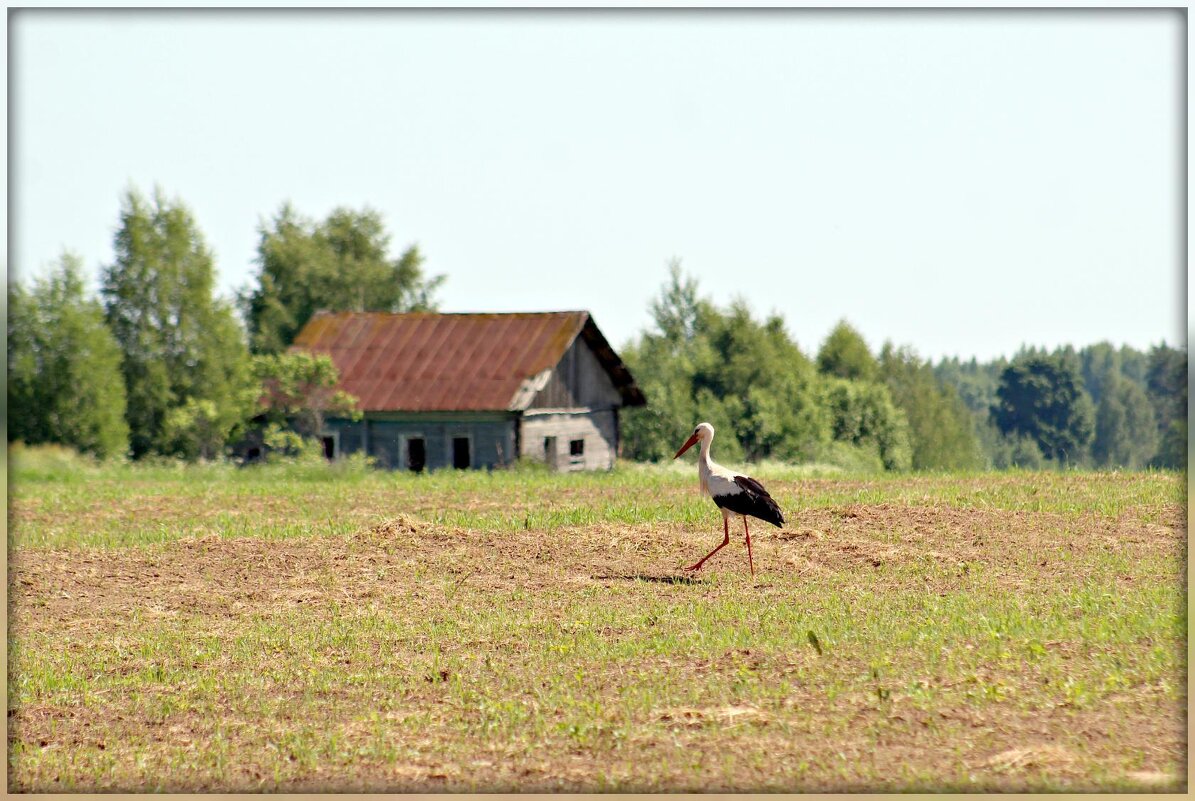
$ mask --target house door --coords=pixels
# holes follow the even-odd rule
[[[421,472],[424,468],[426,464],[426,451],[425,440],[422,438],[411,438],[407,440],[407,466],[409,470],[416,472]]]
[[[544,456],[546,464],[552,469],[556,469],[557,465],[557,455],[556,436],[544,437]]]
[[[471,466],[469,437],[457,437],[453,439],[453,467],[456,469],[467,469]]]

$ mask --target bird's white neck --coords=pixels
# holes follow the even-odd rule
[[[710,456],[712,437],[706,438],[703,437],[700,442],[700,452],[698,460],[698,470],[702,489],[708,492],[708,479],[713,471],[714,464]]]

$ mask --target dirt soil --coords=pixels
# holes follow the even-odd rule
[[[641,586],[645,597],[669,598],[698,586],[721,593],[715,574],[749,586],[746,554],[737,535],[698,575],[679,570],[719,542],[720,530],[670,525],[595,525],[558,531],[528,530],[503,535],[426,525],[414,519],[398,518],[363,527],[355,536],[273,540],[206,537],[140,549],[22,550],[9,554],[9,640],[54,639],[69,651],[132,638],[131,620],[150,627],[174,619],[203,619],[205,636],[232,638],[246,621],[333,602],[350,609],[390,600],[401,584],[409,614],[433,611],[463,587],[476,599],[488,592],[577,593],[589,588]],[[1117,582],[1182,582],[1186,531],[1180,508],[1153,522],[992,510],[863,504],[805,512],[784,531],[758,524],[751,532],[758,575],[751,592],[780,602],[791,594],[782,574],[862,592],[873,590],[879,575],[887,588],[918,588],[941,595],[965,590],[978,579],[1014,594],[1078,580],[1094,553],[1119,554],[1130,565],[1149,561],[1166,566],[1158,576],[1126,569]],[[700,735],[711,726],[749,728],[756,747],[780,760],[864,762],[869,776],[901,777],[913,764],[932,772],[932,749],[943,746],[942,731],[968,733],[961,760],[1004,790],[1033,789],[1044,776],[1056,786],[1083,790],[1087,766],[1125,741],[1147,743],[1154,758],[1126,779],[1150,790],[1186,786],[1173,766],[1185,766],[1185,713],[1126,688],[1122,703],[1086,713],[1064,707],[1008,714],[960,705],[928,721],[917,711],[876,701],[855,705],[859,737],[830,743],[806,739],[794,756],[793,731],[779,724],[780,712],[747,706],[677,707],[656,709],[652,725],[687,744],[693,756],[717,761],[725,742]],[[164,789],[195,791],[368,789],[431,791],[476,788],[542,790],[599,789],[600,760],[582,753],[505,753],[498,746],[480,749],[469,762],[425,758],[297,770],[275,784],[248,760],[221,780],[181,768]],[[95,732],[112,741],[125,732],[143,737],[148,724],[118,699],[9,708],[9,738],[27,748],[104,749]],[[621,789],[695,789],[679,765],[675,776],[625,777]],[[769,788],[765,765],[745,770],[738,780],[703,781],[700,790]],[[61,790],[54,775],[25,774],[10,764],[10,790],[38,792]],[[204,737],[205,725],[197,711],[156,735],[166,742]],[[121,763],[95,779],[102,789],[138,789],[136,768]],[[849,772],[818,776],[815,768],[809,779],[818,789],[868,789]],[[756,654],[756,672],[774,679],[795,668],[774,654]],[[795,691],[792,702],[836,714],[835,704],[808,688]],[[675,667],[678,680],[717,668],[696,660]],[[644,755],[670,747],[665,738],[632,743]],[[133,670],[139,658],[131,653],[122,669]],[[750,651],[725,658],[750,661]],[[623,636],[615,626],[605,636]]]

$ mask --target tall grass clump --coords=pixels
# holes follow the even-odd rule
[[[103,466],[118,464],[116,460],[102,462],[94,456],[83,454],[69,447],[55,444],[43,444],[30,446],[20,442],[10,442],[8,446],[8,468],[14,479],[51,482],[69,480],[85,475],[94,475],[100,472]]]

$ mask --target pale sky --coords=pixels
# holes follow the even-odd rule
[[[811,356],[837,320],[847,318],[876,350],[888,338],[931,358],[1012,355],[1020,345],[1185,343],[1183,59],[1186,23],[1182,11],[541,11],[18,11],[9,16],[9,268],[20,279],[43,271],[65,248],[81,254],[93,278],[110,260],[121,195],[131,185],[148,194],[157,185],[189,206],[215,255],[222,295],[252,282],[258,225],[289,199],[306,216],[321,217],[339,205],[380,210],[393,237],[393,254],[417,242],[429,273],[447,275],[439,296],[443,311],[588,309],[616,348],[649,325],[648,303],[658,294],[673,256],[718,304],[742,296],[759,316],[779,311],[800,347]]]

